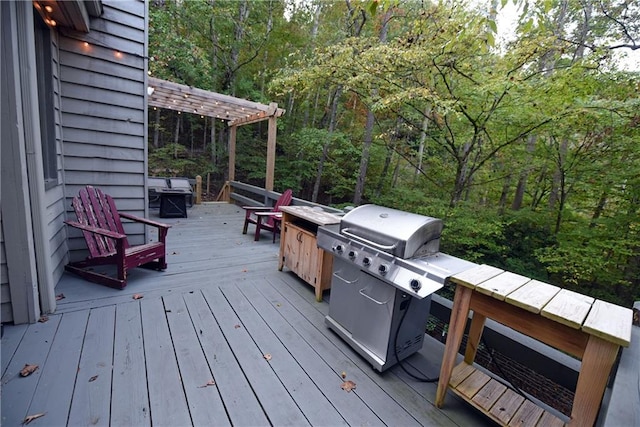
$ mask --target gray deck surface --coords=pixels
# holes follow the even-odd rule
[[[492,425],[488,420],[450,393],[442,410],[433,406],[436,384],[414,381],[397,366],[380,375],[324,324],[330,291],[321,304],[315,301],[313,289],[290,272],[277,270],[278,243],[272,244],[268,232],[256,243],[251,232],[242,236],[243,209],[233,205],[217,203],[193,206],[187,219],[162,219],[173,225],[168,234],[168,270],[161,272],[135,268],[129,276],[128,287],[121,291],[90,283],[66,272],[55,292],[64,296],[46,322],[29,325],[5,326],[2,341],[2,426],[19,426],[28,415],[45,414],[30,426],[97,425],[215,426],[314,425],[465,426]],[[444,346],[427,335],[422,351],[408,358],[408,363],[430,377],[437,376]],[[39,369],[26,378],[18,375],[26,363],[39,365]],[[342,389],[342,373],[358,387],[349,393]]]

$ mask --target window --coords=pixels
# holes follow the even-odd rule
[[[52,56],[51,33],[50,29],[43,21],[40,15],[34,10],[35,43],[37,74],[37,85],[39,104],[40,127],[42,150],[43,168],[45,183],[45,188],[49,188],[58,184],[57,175],[57,153],[54,116],[55,109],[54,98],[52,64],[53,60]]]

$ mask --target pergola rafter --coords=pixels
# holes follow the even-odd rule
[[[235,180],[235,164],[236,128],[239,126],[268,120],[267,163],[265,186],[266,190],[273,190],[276,138],[276,119],[284,114],[285,110],[278,107],[277,103],[263,104],[164,80],[148,77],[148,105],[150,106],[206,116],[226,121],[230,127],[229,138],[229,181]]]

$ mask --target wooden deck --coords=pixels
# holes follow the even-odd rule
[[[90,283],[66,273],[56,289],[56,294],[64,294],[55,313],[42,323],[5,327],[2,342],[2,426],[18,426],[30,415],[45,414],[29,424],[46,426],[85,425],[161,426],[218,425],[258,426],[269,425],[390,425],[479,426],[491,423],[451,392],[443,409],[434,407],[436,384],[419,382],[409,377],[397,366],[380,375],[323,323],[328,310],[329,292],[325,292],[325,301],[316,303],[313,289],[290,272],[277,270],[278,244],[273,244],[268,232],[256,243],[251,234],[241,235],[243,216],[240,208],[227,204],[206,204],[189,209],[189,218],[165,220],[173,224],[168,237],[168,270],[160,272],[137,269],[130,275],[128,287],[121,291]],[[422,351],[407,360],[429,378],[438,375],[444,345],[427,336]],[[40,366],[31,376],[20,377],[19,372],[27,363]],[[340,387],[346,379],[354,382],[357,388],[349,393]]]

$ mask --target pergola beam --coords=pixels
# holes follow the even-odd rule
[[[277,128],[276,119],[284,114],[285,110],[278,108],[278,103],[262,104],[185,85],[150,77],[148,77],[148,105],[151,106],[216,118],[228,122],[229,130],[229,181],[235,180],[235,159],[237,127],[262,121],[268,120],[268,131],[265,190],[273,191],[276,147],[276,132]]]

